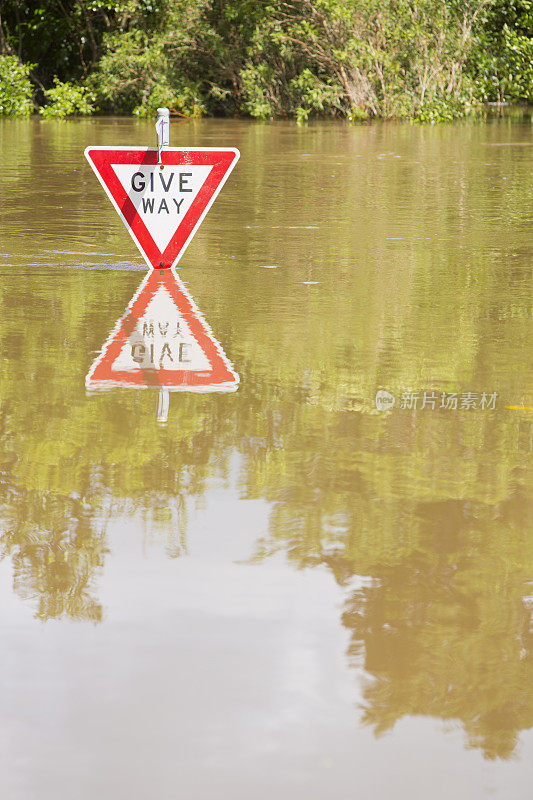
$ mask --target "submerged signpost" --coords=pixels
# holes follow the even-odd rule
[[[239,151],[234,148],[169,148],[169,109],[159,109],[156,124],[158,147],[114,147],[98,146],[86,148],[85,155],[103,187],[151,270],[94,362],[86,380],[88,390],[105,389],[115,386],[159,386],[157,421],[166,422],[169,403],[168,391],[230,391],[236,389],[239,378],[175,272],[175,267],[206,215],[239,158]]]

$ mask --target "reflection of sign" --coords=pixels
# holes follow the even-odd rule
[[[239,379],[219,344],[202,318],[194,302],[173,269],[161,273],[153,271],[148,274],[92,366],[86,380],[87,389],[102,389],[120,386],[129,387],[159,386],[170,390],[209,391],[230,391],[236,389]]]
[[[239,158],[239,151],[233,148],[165,148],[161,154],[162,164],[157,164],[157,148],[105,147],[87,147],[85,154],[99,180],[147,262],[153,268],[167,268],[176,264],[188,245]]]

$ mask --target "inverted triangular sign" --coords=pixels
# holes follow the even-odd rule
[[[171,391],[231,391],[237,388],[239,378],[183,284],[173,270],[166,270],[162,273],[151,271],[146,277],[93,364],[86,378],[86,389],[97,390],[118,387],[163,387]]]
[[[239,158],[239,151],[234,148],[166,148],[161,153],[162,163],[157,164],[157,148],[107,147],[98,146],[85,149],[86,157],[149,266],[155,269],[172,267],[178,262]]]

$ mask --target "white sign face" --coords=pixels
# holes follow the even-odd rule
[[[195,371],[210,370],[211,366],[205,354],[192,334],[185,318],[179,312],[165,287],[160,286],[150,301],[143,315],[137,321],[136,326],[122,347],[119,354],[111,366],[111,371],[154,370]]]
[[[165,166],[162,171],[159,166],[119,164],[112,164],[112,168],[122,186],[161,252],[165,251],[173,235],[201,189],[213,167],[208,165]]]

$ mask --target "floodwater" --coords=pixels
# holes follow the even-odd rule
[[[239,147],[242,157],[179,265],[179,276],[241,379],[236,392],[171,393],[166,426],[157,422],[157,388],[119,388],[87,393],[85,376],[147,272],[143,260],[82,154],[87,145],[154,145],[154,122],[108,119],[81,121],[5,120],[0,123],[0,306],[0,795],[7,800],[271,799],[471,800],[529,798],[533,779],[532,537],[531,470],[532,379],[531,192],[533,149],[531,118],[525,114],[439,126],[264,123],[210,120],[171,125],[171,145]]]

